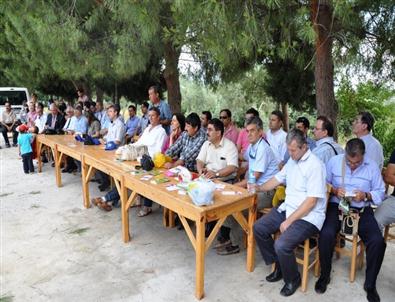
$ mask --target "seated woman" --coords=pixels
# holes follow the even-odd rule
[[[92,137],[95,138],[99,138],[100,136],[100,130],[101,126],[99,121],[91,111],[86,112],[86,116],[88,120],[88,130],[87,134]]]
[[[181,134],[185,129],[185,116],[181,113],[175,113],[172,118],[171,125],[171,131],[170,135],[166,138],[165,142],[162,148],[162,153],[165,153],[168,148],[172,145],[173,145],[175,141],[179,138]]]

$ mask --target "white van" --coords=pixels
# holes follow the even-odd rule
[[[29,101],[30,100],[30,96],[27,88],[15,87],[0,87],[0,119],[2,115],[2,114],[5,109],[4,108],[5,102],[8,101],[10,102],[13,109],[16,114],[18,119],[20,118],[20,112],[23,106],[23,102],[25,101]]]

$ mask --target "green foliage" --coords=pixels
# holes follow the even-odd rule
[[[339,106],[338,130],[346,138],[351,136],[351,125],[353,120],[360,111],[368,111],[372,113],[375,118],[375,125],[373,131],[375,137],[380,141],[383,146],[385,159],[388,159],[395,146],[395,90],[387,87],[383,85],[379,85],[369,81],[365,83],[361,83],[354,89],[349,80],[343,79],[340,84],[336,95]]]

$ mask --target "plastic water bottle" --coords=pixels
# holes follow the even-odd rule
[[[250,172],[249,175],[247,186],[247,188],[250,194],[251,193],[256,193],[256,178],[253,172]]]

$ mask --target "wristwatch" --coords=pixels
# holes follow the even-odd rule
[[[216,177],[219,177],[220,175],[219,171],[218,173],[217,171],[215,174]]]

